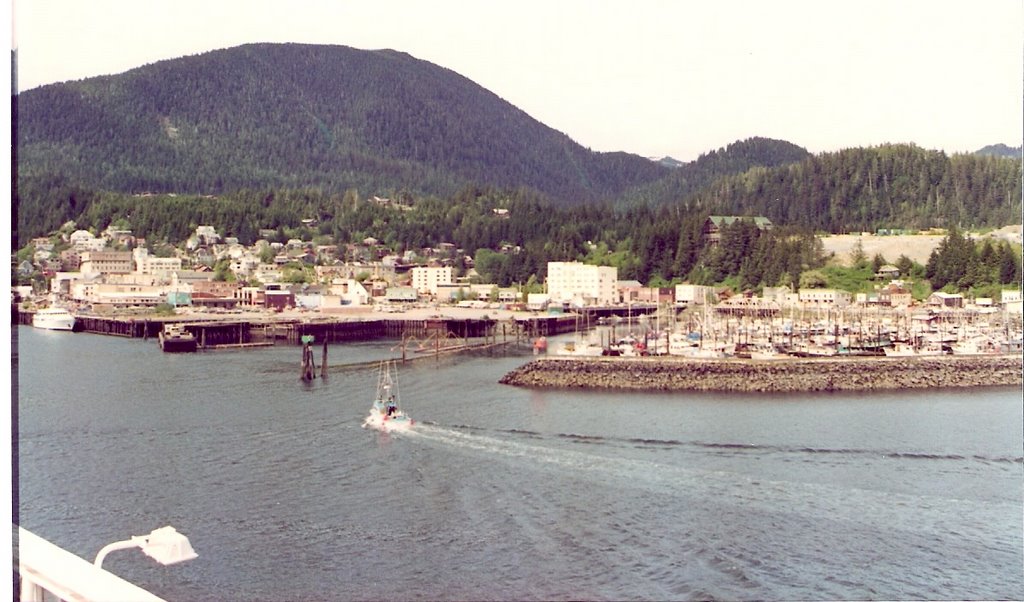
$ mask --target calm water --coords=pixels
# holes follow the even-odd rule
[[[170,600],[561,599],[1024,599],[1022,440],[1024,421],[1020,390],[1000,388],[948,392],[783,396],[605,393],[516,389],[495,382],[529,356],[469,357],[422,361],[399,368],[404,409],[424,423],[413,434],[389,436],[360,428],[374,390],[374,368],[333,369],[327,381],[299,382],[298,347],[172,355],[161,353],[156,343],[83,334],[51,333],[19,327],[19,417],[20,523],[90,561],[103,545],[170,524],[188,535],[200,558],[165,568],[132,551],[113,553],[103,567]],[[331,346],[330,363],[335,366],[392,356],[388,343]]]

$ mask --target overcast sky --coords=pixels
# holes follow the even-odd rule
[[[1020,146],[1024,127],[1024,9],[1020,0],[737,1],[561,0],[416,0],[14,0],[13,44],[18,48],[18,89],[25,90],[45,84],[120,72],[152,62],[253,42],[302,42],[400,50],[460,73],[583,145],[599,151],[622,151],[687,160],[740,139],[763,136],[787,140],[815,152],[906,141],[949,152],[971,152],[993,142]]]

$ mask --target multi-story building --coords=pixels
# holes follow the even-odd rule
[[[548,293],[552,300],[579,304],[602,305],[615,303],[617,299],[617,288],[618,276],[616,267],[587,265],[577,262],[548,262],[547,283]]]
[[[81,263],[81,255],[75,249],[66,249],[60,253],[60,259],[62,266],[62,271],[71,272],[79,271]]]
[[[879,290],[879,304],[897,307],[907,307],[913,304],[912,292],[909,289],[896,283],[892,283]]]
[[[428,293],[437,295],[438,285],[448,285],[453,283],[453,271],[451,267],[417,267],[411,269],[412,285],[420,294]]]
[[[182,269],[182,260],[177,257],[159,257],[151,256],[147,249],[140,247],[133,250],[132,254],[133,256],[137,273],[154,275],[163,278],[170,279],[172,274]]]
[[[86,251],[81,253],[80,271],[84,273],[113,274],[126,274],[132,272],[132,256],[131,252],[123,251]]]

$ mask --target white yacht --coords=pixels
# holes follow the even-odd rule
[[[33,317],[32,322],[33,327],[42,329],[70,331],[74,329],[75,317],[66,309],[58,307],[48,307],[36,311]]]

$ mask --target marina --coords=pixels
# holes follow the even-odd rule
[[[586,308],[570,313],[547,314],[534,312],[469,311],[454,307],[443,308],[444,315],[426,310],[381,319],[370,315],[334,316],[317,313],[283,316],[265,314],[189,316],[122,315],[108,316],[81,314],[72,317],[75,331],[131,338],[157,338],[167,324],[176,325],[196,338],[198,349],[257,347],[281,343],[297,346],[306,335],[319,342],[333,342],[393,339],[438,345],[435,341],[486,339],[496,342],[535,345],[544,337],[574,332],[574,338],[545,351],[557,355],[584,356],[637,356],[666,355],[699,358],[738,358],[767,360],[785,357],[826,357],[970,355],[1024,352],[1024,328],[1020,314],[990,311],[907,309],[882,311],[877,309],[825,310],[740,314],[727,307],[680,311],[670,307],[653,305],[640,307]],[[31,325],[37,313],[13,309],[12,322]]]

